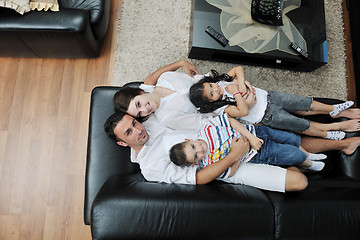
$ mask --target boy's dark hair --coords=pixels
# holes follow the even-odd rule
[[[124,87],[115,93],[113,98],[114,108],[115,113],[122,112],[127,112],[128,109],[131,101],[137,96],[143,94],[144,92],[143,90],[139,88],[129,87]],[[140,122],[141,122],[145,121],[148,117],[149,116],[143,117],[132,116],[134,117]]]
[[[126,114],[127,113],[121,112],[117,113],[115,113],[110,116],[109,117],[104,124],[104,129],[108,137],[109,137],[117,142],[120,141],[121,141],[125,142],[119,138],[115,135],[114,130],[116,126],[123,118]]]
[[[172,162],[178,166],[182,166],[180,167],[186,166],[190,166],[193,164],[187,161],[186,160],[186,156],[184,150],[186,143],[186,141],[185,141],[174,145],[170,150],[170,158]]]
[[[223,74],[219,75],[217,71],[213,70],[211,70],[211,76],[206,76],[202,78],[199,82],[192,85],[189,91],[189,97],[191,102],[197,107],[199,112],[203,113],[207,113],[212,112],[217,109],[225,105],[231,104],[232,105],[236,105],[236,102],[231,101],[228,99],[221,100],[221,99],[215,102],[210,102],[210,100],[206,97],[205,97],[203,93],[204,89],[204,83],[215,83],[221,81],[225,81],[229,82],[233,80],[233,77],[232,77],[227,74]]]

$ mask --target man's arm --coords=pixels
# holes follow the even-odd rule
[[[231,171],[229,175],[229,177],[232,177],[234,175],[238,168],[241,162],[241,159],[239,159],[230,166],[231,167]]]
[[[144,83],[144,84],[149,85],[156,85],[158,80],[158,79],[162,73],[169,71],[175,71],[179,69],[179,68],[183,68],[183,69],[189,76],[194,77],[192,76],[198,74],[198,71],[194,65],[189,62],[185,60],[180,60],[173,63],[160,68],[149,75],[145,78]]]
[[[232,147],[230,152],[226,157],[215,163],[211,164],[197,172],[196,175],[196,184],[204,184],[208,183],[213,180],[219,176],[231,165],[238,160],[246,153],[249,151],[249,144],[248,140],[244,137],[238,138],[234,137],[232,141]]]

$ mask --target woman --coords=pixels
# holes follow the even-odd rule
[[[198,81],[202,76],[198,74],[196,67],[192,64],[184,60],[181,60],[166,66],[154,72],[147,77],[142,85],[138,88],[124,88],[118,91],[114,96],[115,112],[123,111],[143,121],[153,112],[162,125],[172,129],[187,130],[198,130],[212,117],[208,115],[199,114],[195,106],[190,102],[188,94],[190,86]],[[176,72],[174,71],[182,67],[186,73]]]

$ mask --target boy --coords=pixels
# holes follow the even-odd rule
[[[170,151],[170,158],[176,165],[183,166],[189,166],[197,164],[201,169],[224,158],[229,152],[231,148],[231,142],[233,138],[237,138],[242,135],[248,139],[252,149],[241,159],[230,166],[224,173],[219,176],[220,179],[225,179],[233,176],[241,162],[247,162],[263,164],[281,165],[286,166],[299,165],[310,170],[317,171],[322,170],[325,164],[322,162],[315,162],[312,160],[321,160],[327,157],[323,154],[315,154],[309,153],[300,147],[301,139],[298,135],[288,132],[276,130],[263,126],[243,125],[236,120],[227,116],[227,114],[223,114],[209,121],[201,130],[197,140],[187,140],[173,146]]]

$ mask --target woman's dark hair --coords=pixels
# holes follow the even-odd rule
[[[113,99],[114,106],[114,110],[116,113],[123,112],[127,112],[128,109],[131,101],[137,96],[143,94],[144,92],[142,89],[138,88],[128,87],[124,87],[115,93]],[[141,122],[145,121],[148,117],[149,116],[143,117],[132,116],[137,119],[140,123]]]
[[[186,142],[186,141],[182,142],[181,142],[173,146],[172,147],[170,150],[170,158],[172,162],[178,166],[182,166],[180,167],[187,166],[191,166],[192,163],[186,161],[186,156],[184,150]]]
[[[232,101],[227,98],[223,100],[221,99],[215,102],[211,102],[209,101],[211,100],[204,96],[204,92],[203,94],[204,88],[204,83],[215,83],[221,81],[225,81],[229,82],[233,80],[233,77],[232,77],[227,74],[223,74],[219,75],[217,71],[213,70],[211,70],[211,76],[206,76],[202,78],[199,82],[192,85],[189,91],[189,97],[191,102],[197,107],[199,112],[203,113],[207,113],[212,112],[217,109],[225,105],[231,104],[232,105],[236,105],[236,102]]]

